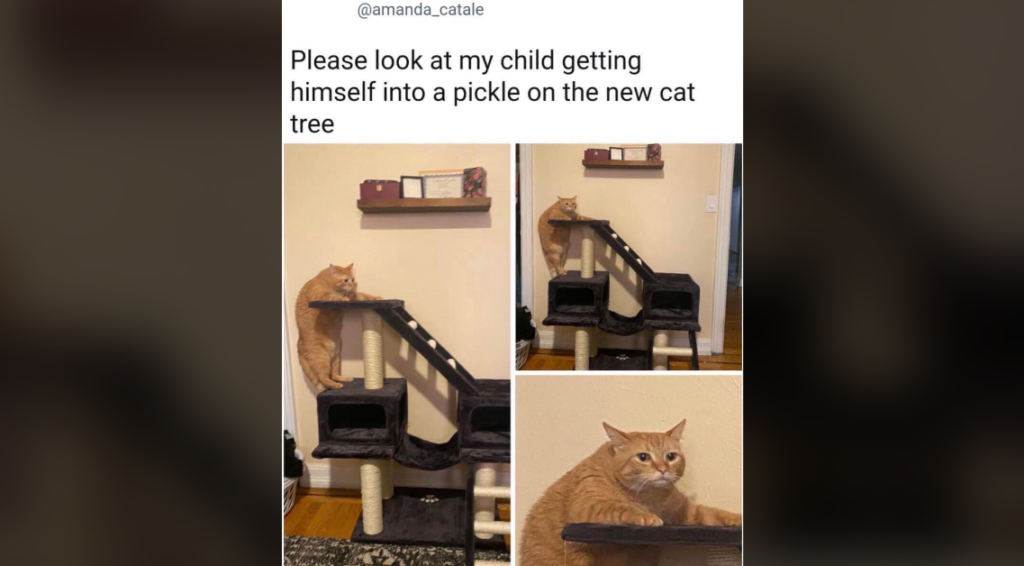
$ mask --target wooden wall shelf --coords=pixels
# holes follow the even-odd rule
[[[479,197],[475,198],[442,198],[398,199],[359,199],[356,206],[365,213],[426,213],[449,212],[484,212],[489,211],[491,204],[491,197]]]
[[[613,160],[585,160],[581,161],[586,168],[608,169],[630,169],[653,170],[661,170],[664,166],[664,161],[635,161]]]

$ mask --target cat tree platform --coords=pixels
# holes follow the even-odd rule
[[[591,523],[569,523],[563,529],[561,535],[562,539],[569,542],[596,544],[649,545],[693,545],[742,547],[742,527],[668,526],[654,527],[630,525],[618,525]]]

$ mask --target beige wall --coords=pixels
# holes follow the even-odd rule
[[[300,286],[330,263],[345,265],[354,261],[359,290],[389,298],[405,299],[407,310],[444,345],[477,378],[510,379],[511,354],[509,285],[510,193],[510,154],[508,145],[286,145],[284,161],[284,279],[289,318]],[[415,175],[420,170],[464,168],[482,165],[488,172],[488,194],[493,200],[489,213],[363,214],[356,207],[360,182],[366,179],[398,179],[402,175]],[[386,377],[407,377],[409,385],[409,433],[436,442],[447,441],[456,429],[456,391],[391,329],[385,325]],[[299,448],[321,475],[328,461],[333,485],[357,486],[358,468],[353,460],[314,460],[310,455],[317,442],[316,389],[307,381],[294,355],[297,333],[293,319],[288,322]],[[356,377],[363,376],[359,315],[349,314],[343,330],[343,373]],[[460,469],[431,474],[396,470],[396,481],[442,486],[460,482]]]
[[[521,531],[529,510],[547,487],[597,449],[608,438],[600,423],[605,422],[626,431],[665,431],[686,417],[682,445],[688,466],[678,487],[699,502],[737,512],[741,511],[742,457],[742,378],[738,376],[703,375],[673,376],[599,376],[587,375],[555,376],[517,375],[515,386],[515,459],[516,465],[515,516],[517,533]]]
[[[540,215],[560,197],[578,197],[579,212],[586,216],[610,221],[613,228],[658,272],[689,273],[701,288],[700,322],[703,330],[698,334],[702,347],[710,340],[716,239],[717,213],[706,213],[706,196],[718,196],[721,162],[721,145],[663,145],[664,170],[657,171],[585,169],[581,163],[585,148],[621,145],[614,143],[595,143],[579,145],[533,145],[533,205],[534,309],[540,330],[552,330],[539,324],[547,313],[547,287],[550,276],[541,251],[536,225]],[[595,246],[598,269],[611,272],[610,309],[630,317],[640,310],[642,297],[637,274],[599,238]],[[598,345],[646,348],[643,336],[621,337],[601,333]],[[579,229],[574,229],[566,270],[580,270]],[[558,339],[571,348],[572,329],[557,328]]]

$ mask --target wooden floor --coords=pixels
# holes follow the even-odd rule
[[[727,290],[724,350],[721,355],[698,356],[700,370],[742,371],[742,302],[741,287],[730,285]],[[532,350],[522,370],[537,371],[571,371],[574,367],[574,353],[570,350]],[[690,357],[669,357],[669,370],[690,370]]]
[[[307,488],[300,487],[294,507],[285,518],[285,535],[293,536],[350,539],[361,512],[361,498],[358,490]],[[499,500],[498,504],[499,520],[510,521],[510,503],[506,500]],[[506,548],[510,543],[510,537],[505,536]]]

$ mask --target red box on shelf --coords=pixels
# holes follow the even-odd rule
[[[365,180],[360,186],[360,199],[368,200],[375,199],[396,199],[400,198],[400,185],[399,181],[391,180]]]
[[[610,160],[610,150],[606,149],[592,149],[594,148],[585,150],[584,160]]]

